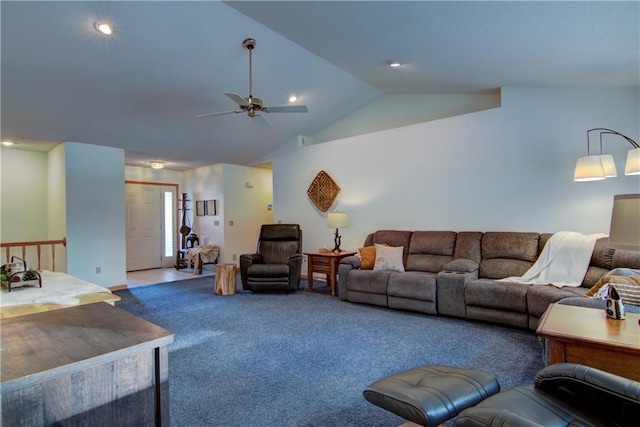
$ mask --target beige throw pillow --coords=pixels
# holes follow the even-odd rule
[[[394,247],[375,244],[376,256],[373,270],[382,271],[392,271],[403,272],[405,271],[403,263],[403,254],[404,246]]]

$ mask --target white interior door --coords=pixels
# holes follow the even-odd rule
[[[126,184],[126,207],[127,271],[157,268],[162,267],[163,251],[163,194],[161,186],[137,184]]]

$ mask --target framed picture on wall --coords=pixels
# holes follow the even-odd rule
[[[209,216],[212,216],[217,215],[217,205],[216,200],[207,200],[205,203],[205,214]]]
[[[203,216],[206,214],[205,211],[205,201],[196,201],[196,215],[199,216]]]

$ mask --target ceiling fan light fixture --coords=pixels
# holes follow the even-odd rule
[[[294,93],[291,94],[287,97],[289,103],[293,103],[297,101],[299,97],[298,94]]]
[[[157,170],[162,169],[165,167],[165,162],[161,161],[152,161],[148,163],[150,163],[150,167]]]
[[[109,23],[105,22],[95,22],[94,24],[94,28],[99,32],[102,34],[107,35],[111,35],[113,32],[113,28]]]
[[[386,61],[386,63],[389,67],[393,68],[397,68],[401,66],[402,65],[401,62],[400,62],[396,60],[392,60],[390,59]]]

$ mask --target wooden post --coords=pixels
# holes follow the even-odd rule
[[[215,295],[230,295],[236,293],[236,284],[235,280],[236,276],[236,264],[215,264]]]

